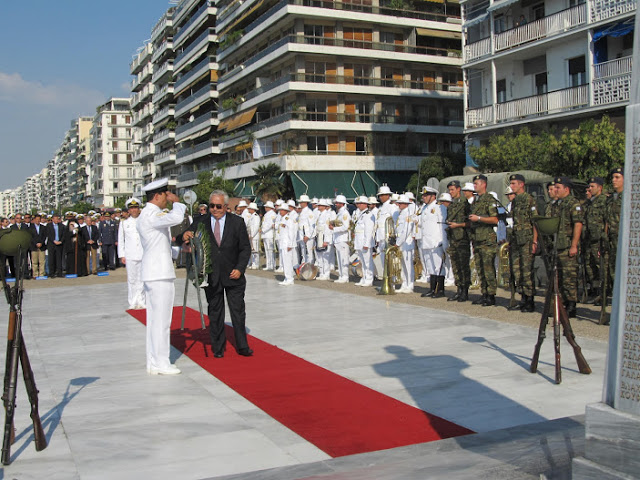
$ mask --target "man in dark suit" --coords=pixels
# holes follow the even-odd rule
[[[111,212],[104,212],[105,220],[99,222],[98,229],[100,233],[100,243],[102,250],[102,259],[104,270],[115,270],[116,266],[116,255],[117,235],[117,231],[115,223],[111,218]]]
[[[63,277],[63,269],[62,264],[64,247],[63,246],[63,241],[65,234],[66,227],[61,222],[61,218],[59,214],[55,213],[52,218],[52,222],[47,225],[46,234],[46,239],[48,254],[49,271],[50,277]]]
[[[97,255],[100,239],[100,234],[98,228],[94,223],[92,216],[87,216],[85,220],[85,225],[81,229],[81,233],[84,243],[86,246],[86,271],[94,275],[97,274],[98,266],[98,253]]]
[[[210,321],[210,333],[213,353],[215,358],[223,358],[226,346],[224,297],[225,293],[234,330],[235,348],[240,355],[250,356],[254,353],[249,347],[246,335],[245,320],[246,316],[244,299],[246,283],[244,272],[248,264],[251,249],[244,221],[241,217],[227,213],[228,196],[224,191],[216,190],[209,197],[209,214],[198,216],[188,230],[178,239],[178,243],[191,240],[202,223],[209,241],[211,272],[208,276],[208,285],[205,289],[208,305],[208,314]]]
[[[33,222],[31,225],[30,230],[32,234],[32,241],[31,245],[33,274],[36,277],[40,276],[45,276],[45,264],[46,238],[45,226],[41,225],[41,215],[37,214],[33,217]]]

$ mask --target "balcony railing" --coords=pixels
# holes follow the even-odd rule
[[[628,56],[605,62],[593,65],[594,71],[593,78],[598,79],[617,76],[625,74],[630,74],[632,69],[632,56]]]
[[[637,0],[590,0],[590,22],[593,23],[627,13],[631,12],[637,8]]]
[[[478,127],[491,124],[493,123],[493,110],[494,110],[492,105],[488,105],[483,107],[472,109],[467,110],[466,115],[466,122],[467,128],[471,128]]]
[[[209,35],[215,35],[215,28],[210,28],[206,30],[196,39],[184,50],[177,55],[174,60],[174,65],[177,67],[183,59],[187,58],[189,54],[197,48],[203,40],[209,37]]]
[[[173,49],[173,43],[172,39],[167,39],[155,50],[151,58],[153,62],[156,62],[163,54],[165,52]]]
[[[464,61],[469,62],[474,60],[485,56],[491,54],[491,39],[492,38],[488,37],[483,39],[476,42],[470,44],[466,44],[464,48]]]
[[[179,140],[183,133],[190,132],[193,128],[194,132],[198,127],[211,124],[211,121],[217,117],[216,112],[207,112],[206,114],[196,117],[193,121],[177,127],[175,131],[176,136],[176,140]]]
[[[630,95],[632,61],[632,57],[625,57],[600,64],[594,65],[593,96],[593,104],[598,106],[630,101]]]
[[[179,29],[174,37],[174,44],[178,45],[184,40],[185,34],[191,30],[190,27],[198,20],[201,18],[202,14],[210,8],[215,6],[213,1],[207,1],[202,7],[198,9],[186,23]]]
[[[197,78],[201,75],[207,70],[211,68],[210,65],[212,63],[216,63],[214,59],[207,57],[200,62],[196,65],[187,73],[183,75],[175,82],[174,87],[174,92],[180,92],[181,88],[190,83],[193,79]]]
[[[154,164],[159,165],[164,164],[173,161],[175,161],[176,157],[176,153],[175,149],[169,149],[154,155]]]
[[[165,62],[158,70],[154,71],[152,78],[152,82],[156,83],[166,74],[173,71],[173,63],[169,62]]]
[[[163,119],[174,114],[174,107],[170,105],[160,110],[153,115],[153,123],[157,123]]]
[[[210,154],[216,153],[217,146],[217,142],[212,140],[208,140],[200,144],[192,147],[184,148],[180,150],[176,153],[176,163],[184,163],[190,159],[197,158]]]
[[[175,116],[180,117],[184,113],[190,110],[195,106],[200,104],[204,101],[210,98],[214,98],[216,92],[215,85],[208,84],[198,90],[176,104],[175,109]]]
[[[154,93],[152,99],[153,103],[156,104],[160,102],[166,95],[173,94],[174,92],[174,85],[171,83],[167,83],[159,90],[155,92]]]
[[[546,93],[541,95],[536,95],[502,103],[496,104],[496,122],[508,121],[544,114],[558,113],[587,105],[589,97],[588,85],[580,85],[582,86],[568,88]]]
[[[495,35],[495,50],[499,51],[513,47],[542,38],[549,37],[559,34],[586,23],[586,4],[583,3],[521,26],[499,33]]]

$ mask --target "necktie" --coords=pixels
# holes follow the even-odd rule
[[[58,229],[58,225],[56,224],[54,224],[55,237],[55,241],[59,241]]]
[[[217,218],[216,221],[214,229],[214,236],[218,246],[220,246],[221,241],[220,228],[219,220]]]

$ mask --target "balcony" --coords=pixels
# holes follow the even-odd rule
[[[173,50],[173,43],[172,39],[167,39],[155,50],[151,58],[152,62],[156,63],[159,58],[167,52]]]
[[[585,3],[567,9],[515,28],[499,33],[494,36],[495,50],[499,51],[507,49],[533,41],[554,36],[565,32],[578,26],[586,24],[586,5]]]
[[[153,28],[151,34],[151,40],[154,41],[164,32],[165,28],[173,26],[173,22],[171,16],[165,13],[161,19],[157,23]]]
[[[467,63],[477,59],[491,54],[491,39],[492,38],[488,37],[481,40],[464,46],[464,62]]]
[[[174,23],[178,23],[188,12],[195,3],[197,3],[197,0],[181,0],[177,6],[173,14],[173,19]]]
[[[145,127],[140,130],[140,136],[142,140],[146,139],[152,135],[153,135],[154,129],[153,124],[151,123],[147,123]]]
[[[637,0],[590,0],[590,23],[594,23],[621,15],[633,12],[637,7]]]
[[[132,158],[133,162],[138,162],[145,158],[154,154],[155,150],[155,146],[152,144],[147,144],[149,145],[144,145],[137,149],[134,153]]]
[[[138,111],[133,113],[132,122],[133,125],[137,125],[141,123],[149,117],[155,113],[155,106],[151,103],[147,103],[142,109]]]
[[[170,149],[159,153],[154,156],[154,165],[163,165],[171,163],[175,163],[176,159],[176,153],[174,149]]]
[[[153,144],[158,145],[175,138],[175,131],[167,129],[164,129],[154,134],[153,139]]]
[[[174,114],[174,106],[172,105],[168,105],[170,106],[165,107],[157,112],[153,115],[153,123],[157,125],[157,124],[166,119],[173,116]]]
[[[215,85],[210,84],[203,87],[190,95],[176,104],[175,109],[175,117],[177,118],[188,112],[193,108],[202,104],[212,98],[215,98],[219,95],[215,88]]]
[[[220,150],[216,142],[215,146],[213,140],[208,140],[203,143],[195,146],[179,150],[176,155],[176,164],[183,164],[208,155],[219,154]]]
[[[188,73],[182,75],[174,84],[174,91],[179,93],[186,88],[186,87],[200,78],[208,72],[212,70],[217,70],[218,66],[214,59],[208,57],[205,58],[191,69]]]
[[[629,56],[603,63],[594,65],[593,82],[593,103],[595,106],[615,104],[621,102],[628,102],[630,98],[631,75],[632,69],[632,57]]]
[[[165,77],[173,72],[173,63],[167,61],[156,71],[154,71],[152,78],[152,83],[159,83]]]
[[[198,49],[207,48],[210,42],[215,42],[216,39],[215,28],[210,28],[206,30],[185,49],[175,56],[174,62],[175,70],[179,70],[191,57],[191,54],[195,52]]]
[[[143,66],[145,65],[149,57],[153,51],[153,45],[150,43],[148,43],[143,46],[141,50],[133,60],[130,65],[130,74],[134,75],[138,74]]]
[[[193,121],[177,127],[175,131],[175,141],[179,142],[184,139],[209,127],[216,125],[218,122],[216,112],[207,112],[206,114],[196,117]]]
[[[152,99],[153,104],[159,104],[163,100],[169,95],[173,95],[174,91],[174,87],[172,83],[167,83],[160,89],[154,92]]]
[[[147,63],[142,70],[138,73],[136,77],[132,79],[131,86],[131,91],[136,92],[140,90],[142,85],[146,82],[152,77],[153,71],[153,66],[151,63]]]
[[[209,15],[215,15],[217,11],[214,5],[215,2],[211,1],[206,1],[192,16],[177,32],[174,36],[174,45],[177,47],[183,43],[191,32],[193,31],[204,22]]]

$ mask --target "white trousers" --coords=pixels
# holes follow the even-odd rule
[[[407,288],[412,290],[414,287],[414,267],[413,263],[414,257],[414,249],[412,244],[410,249],[401,249],[402,257],[402,270],[401,274],[402,282],[401,288]]]
[[[304,241],[305,245],[305,255],[304,262],[306,263],[313,264],[314,262],[315,240],[314,238],[310,238],[306,243]]]
[[[273,270],[275,267],[275,259],[273,241],[272,239],[263,239],[263,243],[265,252],[266,262],[266,268],[269,270]]]
[[[170,363],[170,328],[173,310],[173,304],[175,292],[174,279],[145,282],[144,286],[147,302],[147,328],[146,332],[147,368],[153,368],[164,369],[169,367]]]
[[[332,255],[333,245],[328,245],[327,249],[318,253],[319,265],[319,275],[323,277],[329,277],[331,269],[331,264],[330,260]]]
[[[445,275],[445,269],[442,265],[444,250],[442,246],[434,248],[422,249],[423,255],[425,262],[425,271],[427,275]]]
[[[296,252],[294,247],[290,250],[284,248],[282,252],[283,267],[285,280],[287,282],[294,282],[294,260]]]
[[[337,270],[340,279],[349,279],[349,270],[348,272],[350,256],[350,251],[348,243],[344,242],[340,242],[335,244],[335,248],[337,263]]]
[[[358,257],[362,268],[362,278],[364,283],[373,283],[373,272],[374,268],[373,263],[372,249],[368,248],[367,250],[357,250]]]
[[[425,249],[419,248],[418,249],[420,262],[422,266],[422,274],[421,276],[425,279],[428,274],[428,269],[426,264],[425,253]]]
[[[128,287],[128,297],[129,307],[132,308],[136,306],[145,306],[145,300],[144,285],[141,278],[141,260],[132,260],[126,259],[126,267]]]

